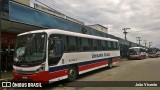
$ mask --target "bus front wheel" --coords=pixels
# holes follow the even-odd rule
[[[68,80],[71,81],[75,81],[78,75],[78,74],[77,70],[75,66],[70,66],[68,70]]]

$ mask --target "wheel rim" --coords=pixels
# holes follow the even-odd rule
[[[76,78],[76,73],[75,69],[71,68],[69,71],[69,77],[72,81],[73,80]]]
[[[75,77],[75,73],[74,69],[70,69],[69,74],[70,77],[73,78]]]

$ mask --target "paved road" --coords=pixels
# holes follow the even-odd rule
[[[160,90],[160,88],[156,87],[82,87],[84,85],[95,85],[92,83],[96,83],[94,81],[160,81],[160,58],[148,58],[146,59],[141,60],[137,60],[123,61],[121,62],[111,69],[104,69],[96,70],[96,71],[81,75],[76,81],[76,82],[71,82],[63,83],[66,81],[62,81],[50,84],[47,88],[44,89],[51,90]],[[77,85],[79,87],[67,87],[70,86],[76,85],[77,82],[82,84],[82,86],[81,85]],[[85,82],[79,82],[81,81],[87,81]],[[93,82],[86,82],[88,81],[92,81]],[[36,88],[32,89],[35,90],[35,89]],[[13,88],[12,90],[14,90]],[[122,84],[123,86],[123,83]]]

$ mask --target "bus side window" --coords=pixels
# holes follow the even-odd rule
[[[108,41],[108,50],[111,50],[111,41]]]
[[[117,44],[117,49],[118,51],[120,47],[118,41]]]
[[[92,51],[93,50],[92,47],[92,41],[93,40],[89,39],[89,50]]]
[[[101,41],[99,40],[97,40],[98,46],[98,50],[102,50],[101,43]]]
[[[64,52],[67,52],[68,51],[67,42],[67,36],[62,36],[63,44]]]
[[[76,47],[77,51],[81,51],[81,48],[80,37],[76,37]]]
[[[105,41],[105,50],[108,50],[108,41]]]
[[[114,50],[114,42],[111,41],[111,50]]]
[[[140,49],[140,52],[143,52],[143,49]]]
[[[67,36],[67,41],[68,51],[76,51],[77,49],[77,38],[72,36]]]
[[[113,43],[114,50],[118,49],[117,48],[117,44],[118,43],[114,42]]]
[[[61,51],[63,51],[62,46],[62,40],[54,40],[55,44],[55,52],[56,56],[61,56],[63,52]]]
[[[97,40],[94,39],[92,40],[93,50],[97,50],[98,49],[98,45]]]
[[[101,41],[101,47],[102,49],[100,50],[106,50],[106,48],[105,41]]]
[[[89,39],[85,38],[81,38],[81,42],[82,50],[84,51],[88,51],[90,47],[89,46]]]

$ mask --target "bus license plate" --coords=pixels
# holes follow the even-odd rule
[[[22,79],[28,79],[28,77],[22,77]]]

